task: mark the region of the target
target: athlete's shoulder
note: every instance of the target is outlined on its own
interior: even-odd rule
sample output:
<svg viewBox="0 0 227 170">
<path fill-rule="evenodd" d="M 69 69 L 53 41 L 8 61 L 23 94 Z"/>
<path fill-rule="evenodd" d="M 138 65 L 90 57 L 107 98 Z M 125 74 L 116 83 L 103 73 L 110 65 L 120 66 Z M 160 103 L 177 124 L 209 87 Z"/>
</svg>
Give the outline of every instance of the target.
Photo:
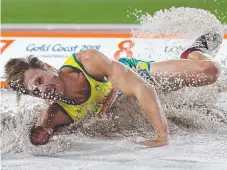
<svg viewBox="0 0 227 170">
<path fill-rule="evenodd" d="M 78 60 L 82 62 L 85 61 L 94 62 L 102 60 L 108 60 L 109 62 L 109 58 L 101 52 L 95 49 L 87 49 L 89 50 L 82 51 L 78 53 L 74 54 L 76 55 Z"/>
</svg>

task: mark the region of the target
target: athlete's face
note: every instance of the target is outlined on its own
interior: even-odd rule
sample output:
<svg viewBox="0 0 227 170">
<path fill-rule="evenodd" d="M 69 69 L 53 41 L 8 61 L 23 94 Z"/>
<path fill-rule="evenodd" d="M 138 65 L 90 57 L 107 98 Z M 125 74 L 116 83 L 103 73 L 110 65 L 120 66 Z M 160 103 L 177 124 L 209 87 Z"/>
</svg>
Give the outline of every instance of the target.
<svg viewBox="0 0 227 170">
<path fill-rule="evenodd" d="M 45 69 L 28 69 L 24 74 L 24 82 L 25 88 L 26 88 L 34 95 L 38 97 L 41 97 L 45 99 L 52 99 L 55 95 L 64 93 L 64 85 L 57 72 L 52 68 L 49 68 Z"/>
</svg>

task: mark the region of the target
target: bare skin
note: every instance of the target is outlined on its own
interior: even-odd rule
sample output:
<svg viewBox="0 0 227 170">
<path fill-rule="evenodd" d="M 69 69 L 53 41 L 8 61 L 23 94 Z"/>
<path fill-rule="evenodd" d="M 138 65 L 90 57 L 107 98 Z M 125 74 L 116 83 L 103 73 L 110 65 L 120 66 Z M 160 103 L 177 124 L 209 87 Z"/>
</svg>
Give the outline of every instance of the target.
<svg viewBox="0 0 227 170">
<path fill-rule="evenodd" d="M 155 76 L 158 79 L 168 78 L 168 80 L 169 84 L 174 83 L 171 89 L 169 90 L 177 90 L 181 88 L 189 86 L 193 87 L 197 87 L 211 84 L 215 82 L 219 76 L 219 68 L 215 65 L 214 61 L 213 61 L 208 58 L 212 58 L 207 54 L 204 54 L 198 51 L 194 51 L 188 55 L 188 59 L 186 60 L 180 59 L 182 60 L 173 60 L 163 61 L 151 64 L 151 74 Z M 182 80 L 181 83 L 174 80 L 178 79 Z"/>
<path fill-rule="evenodd" d="M 102 79 L 106 76 L 115 88 L 127 95 L 136 97 L 145 113 L 150 119 L 156 131 L 156 135 L 155 139 L 148 140 L 141 143 L 150 147 L 156 147 L 166 145 L 169 143 L 169 139 L 167 122 L 154 86 L 146 83 L 133 71 L 117 61 L 112 61 L 101 53 L 95 50 L 88 50 L 76 54 L 77 58 L 83 66 L 86 71 L 93 76 Z M 25 86 L 29 88 L 29 84 L 33 84 L 41 92 L 45 92 L 48 87 L 54 87 L 59 92 L 64 93 L 65 96 L 76 101 L 81 101 L 85 100 L 88 94 L 88 85 L 82 72 L 76 72 L 69 68 L 65 68 L 60 71 L 59 76 L 52 74 L 53 70 L 50 66 L 46 65 L 46 71 L 35 69 L 30 69 L 25 72 L 24 79 Z M 218 70 L 213 62 L 206 60 L 201 52 L 193 52 L 188 56 L 188 60 L 174 60 L 155 63 L 151 64 L 151 74 L 155 74 L 159 78 L 158 76 L 167 71 L 171 75 L 176 72 L 182 73 L 186 70 L 188 74 L 193 74 L 197 75 L 202 73 L 208 76 L 212 76 L 213 78 L 195 86 L 200 86 L 210 84 L 216 81 L 218 77 Z M 46 110 L 41 113 L 41 117 L 36 130 L 32 131 L 32 139 L 39 138 L 38 144 L 43 144 L 47 142 L 49 138 L 54 132 L 56 126 L 61 125 L 66 125 L 71 123 L 71 121 L 60 109 L 55 103 Z M 181 78 L 185 81 L 184 86 L 188 86 L 197 78 L 195 75 L 194 79 L 188 79 L 180 74 Z M 168 81 L 174 80 L 174 78 L 179 78 L 179 74 L 172 78 Z M 178 89 L 183 87 L 181 86 L 176 88 Z"/>
<path fill-rule="evenodd" d="M 172 87 L 171 90 L 177 90 L 181 88 L 189 86 L 193 87 L 197 87 L 207 85 L 214 83 L 218 79 L 219 75 L 219 70 L 214 62 L 208 59 L 208 57 L 211 58 L 208 54 L 204 54 L 198 51 L 197 51 L 190 53 L 187 60 L 173 60 L 165 61 L 154 63 L 151 64 L 151 74 L 156 76 L 157 79 L 161 79 L 166 76 L 167 77 L 172 79 L 168 79 L 171 85 L 171 81 L 176 82 L 173 80 L 180 78 L 183 82 L 180 87 L 179 84 L 174 83 L 173 89 Z M 156 147 L 162 145 L 162 142 L 160 141 L 153 140 L 153 141 L 148 140 L 141 143 L 145 144 L 144 145 Z M 206 77 L 206 79 L 201 79 L 200 74 L 204 74 Z M 185 70 L 187 74 L 184 74 Z M 167 143 L 163 142 L 163 145 Z M 194 83 L 195 81 L 199 83 Z M 175 74 L 175 73 L 179 73 L 180 74 Z M 165 74 L 161 74 L 164 73 L 165 71 Z"/>
</svg>

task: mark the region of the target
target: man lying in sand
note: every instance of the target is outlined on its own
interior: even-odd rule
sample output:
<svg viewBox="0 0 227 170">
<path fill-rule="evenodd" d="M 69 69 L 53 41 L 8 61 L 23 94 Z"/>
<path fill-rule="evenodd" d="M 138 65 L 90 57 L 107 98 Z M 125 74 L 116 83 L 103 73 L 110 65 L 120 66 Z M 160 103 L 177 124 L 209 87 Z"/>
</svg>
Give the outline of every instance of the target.
<svg viewBox="0 0 227 170">
<path fill-rule="evenodd" d="M 219 75 L 219 70 L 208 54 L 219 46 L 222 41 L 222 37 L 216 33 L 210 32 L 201 36 L 194 42 L 192 46 L 182 53 L 181 59 L 156 62 L 147 62 L 134 59 L 122 58 L 118 61 L 113 61 L 100 52 L 92 49 L 74 54 L 68 57 L 61 68 L 58 70 L 34 57 L 30 56 L 27 58 L 13 58 L 9 60 L 5 66 L 5 71 L 8 84 L 13 90 L 23 94 L 30 95 L 44 99 L 49 102 L 49 108 L 41 113 L 39 122 L 31 130 L 30 138 L 32 143 L 36 145 L 41 145 L 47 143 L 53 134 L 57 125 L 67 125 L 77 120 L 82 118 L 87 114 L 101 115 L 106 112 L 117 98 L 123 93 L 136 98 L 145 114 L 149 117 L 156 131 L 156 138 L 140 142 L 143 144 L 152 147 L 157 147 L 169 144 L 167 121 L 156 92 L 155 86 L 159 84 L 155 80 L 159 80 L 166 77 L 168 81 L 167 83 L 172 84 L 171 90 L 175 90 L 189 86 L 197 87 L 211 84 L 215 82 Z"/>
</svg>

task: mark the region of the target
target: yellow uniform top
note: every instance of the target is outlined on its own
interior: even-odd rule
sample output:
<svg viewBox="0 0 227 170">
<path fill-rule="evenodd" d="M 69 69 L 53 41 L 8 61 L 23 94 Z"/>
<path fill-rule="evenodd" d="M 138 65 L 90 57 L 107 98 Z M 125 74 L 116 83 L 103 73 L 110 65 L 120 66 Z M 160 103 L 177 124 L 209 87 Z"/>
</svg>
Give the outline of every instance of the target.
<svg viewBox="0 0 227 170">
<path fill-rule="evenodd" d="M 100 80 L 90 75 L 86 71 L 83 67 L 81 63 L 77 60 L 75 54 L 72 54 L 74 55 L 68 57 L 61 68 L 61 69 L 67 67 L 82 71 L 87 80 L 90 92 L 90 97 L 85 101 L 81 103 L 73 104 L 68 104 L 62 101 L 58 100 L 56 104 L 60 105 L 65 114 L 66 114 L 73 120 L 79 119 L 83 117 L 85 114 L 89 112 L 96 115 L 100 113 L 104 107 L 104 103 L 111 92 L 113 88 L 110 82 L 106 79 Z"/>
</svg>

